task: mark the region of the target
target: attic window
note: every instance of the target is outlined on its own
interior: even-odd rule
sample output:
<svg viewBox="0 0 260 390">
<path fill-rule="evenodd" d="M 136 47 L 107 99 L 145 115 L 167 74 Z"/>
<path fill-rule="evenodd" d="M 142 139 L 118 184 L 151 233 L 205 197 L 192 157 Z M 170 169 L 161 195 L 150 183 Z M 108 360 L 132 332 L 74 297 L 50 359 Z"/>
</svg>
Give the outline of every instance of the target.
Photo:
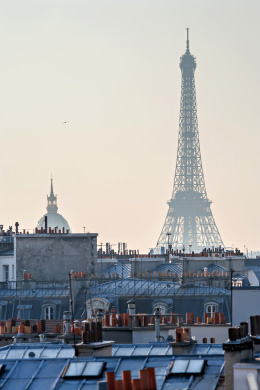
<svg viewBox="0 0 260 390">
<path fill-rule="evenodd" d="M 206 313 L 210 314 L 210 318 L 211 316 L 212 318 L 215 311 L 216 313 L 218 308 L 216 304 L 212 303 L 208 303 L 205 307 L 206 311 L 205 309 Z"/>
<path fill-rule="evenodd" d="M 173 364 L 173 366 L 170 373 L 173 374 L 201 374 L 203 368 L 205 363 L 205 360 L 201 359 L 185 360 L 179 359 L 181 360 L 175 360 Z"/>
<path fill-rule="evenodd" d="M 54 319 L 54 310 L 53 306 L 45 306 L 44 311 L 45 318 L 46 320 L 50 320 Z"/>
<path fill-rule="evenodd" d="M 235 287 L 242 287 L 243 283 L 241 279 L 233 279 L 232 282 L 232 286 Z"/>
<path fill-rule="evenodd" d="M 98 377 L 102 374 L 105 366 L 105 362 L 94 361 L 90 361 L 92 362 L 72 362 L 68 364 L 64 371 L 63 378 L 72 379 L 77 378 Z"/>
</svg>

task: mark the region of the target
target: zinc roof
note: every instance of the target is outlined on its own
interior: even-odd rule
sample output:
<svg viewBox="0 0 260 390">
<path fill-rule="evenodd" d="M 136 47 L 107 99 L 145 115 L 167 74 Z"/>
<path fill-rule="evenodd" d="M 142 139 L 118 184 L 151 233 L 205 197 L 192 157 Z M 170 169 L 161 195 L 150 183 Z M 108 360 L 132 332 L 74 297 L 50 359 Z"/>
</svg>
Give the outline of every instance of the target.
<svg viewBox="0 0 260 390">
<path fill-rule="evenodd" d="M 179 277 L 181 276 L 182 272 L 182 263 L 170 263 L 166 264 L 162 264 L 153 269 L 151 272 L 169 272 L 173 272 L 173 274 L 177 273 Z"/>
<path fill-rule="evenodd" d="M 54 357 L 49 355 L 50 351 L 57 349 L 57 345 L 34 345 L 30 346 L 28 345 L 16 345 L 0 348 L 0 385 L 3 390 L 86 390 L 97 389 L 97 382 L 105 380 L 105 371 L 114 371 L 117 380 L 122 378 L 122 371 L 130 369 L 132 378 L 137 378 L 140 369 L 151 367 L 155 367 L 156 381 L 158 390 L 176 389 L 183 390 L 188 388 L 191 389 L 202 390 L 215 389 L 220 375 L 223 369 L 224 357 L 218 354 L 173 356 L 169 354 L 140 355 L 134 356 L 91 357 L 77 358 L 72 356 L 72 347 L 58 345 L 66 356 L 60 356 Z M 90 362 L 104 362 L 104 368 L 99 377 L 95 377 L 95 363 L 92 371 L 85 378 L 78 375 L 71 378 L 64 376 L 66 368 L 73 362 L 75 368 L 85 366 Z M 203 370 L 199 370 L 197 375 L 184 371 L 178 374 L 172 374 L 172 364 L 181 367 L 196 365 L 203 366 Z M 9 355 L 11 350 L 14 355 L 22 351 L 25 353 L 23 357 L 13 356 L 3 356 L 6 351 Z M 162 348 L 166 349 L 168 346 L 163 346 L 158 343 L 157 353 Z M 35 352 L 35 355 L 31 354 L 26 357 L 27 351 Z"/>
<path fill-rule="evenodd" d="M 121 279 L 121 277 L 126 278 L 130 278 L 131 274 L 131 265 L 129 264 L 115 264 L 105 269 L 101 272 L 98 274 L 102 277 L 105 272 L 105 276 L 108 277 L 109 277 L 109 273 L 111 276 L 113 273 L 118 274 Z"/>
<path fill-rule="evenodd" d="M 114 344 L 112 347 L 112 356 L 141 356 L 139 355 L 146 356 L 165 356 L 172 355 L 172 347 L 167 343 L 150 343 L 148 344 Z M 194 344 L 194 346 L 191 350 L 190 355 L 224 355 L 224 351 L 221 344 Z"/>
<path fill-rule="evenodd" d="M 180 286 L 177 282 L 143 279 L 137 279 L 129 278 L 121 280 L 116 279 L 111 281 L 94 285 L 90 288 L 92 296 L 101 296 L 112 297 L 120 295 L 131 296 L 156 296 L 189 295 L 217 295 L 230 294 L 231 291 L 212 286 L 198 285 L 192 286 L 186 285 Z"/>
</svg>

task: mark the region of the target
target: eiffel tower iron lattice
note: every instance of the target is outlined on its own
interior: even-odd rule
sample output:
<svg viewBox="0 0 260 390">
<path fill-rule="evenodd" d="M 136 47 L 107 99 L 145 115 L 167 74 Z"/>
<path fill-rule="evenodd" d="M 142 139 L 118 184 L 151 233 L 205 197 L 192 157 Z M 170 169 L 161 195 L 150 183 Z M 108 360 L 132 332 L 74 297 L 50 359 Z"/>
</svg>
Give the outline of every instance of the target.
<svg viewBox="0 0 260 390">
<path fill-rule="evenodd" d="M 180 67 L 182 75 L 180 113 L 177 158 L 172 197 L 168 202 L 169 208 L 164 224 L 155 249 L 158 253 L 162 251 L 162 247 L 167 248 L 169 244 L 174 249 L 198 252 L 205 248 L 224 246 L 210 207 L 211 203 L 207 196 L 203 171 L 200 148 L 198 127 L 195 83 L 195 79 L 194 75 L 196 67 L 196 61 L 194 56 L 190 54 L 189 45 L 189 28 L 187 30 L 186 52 L 181 58 L 180 63 Z"/>
</svg>

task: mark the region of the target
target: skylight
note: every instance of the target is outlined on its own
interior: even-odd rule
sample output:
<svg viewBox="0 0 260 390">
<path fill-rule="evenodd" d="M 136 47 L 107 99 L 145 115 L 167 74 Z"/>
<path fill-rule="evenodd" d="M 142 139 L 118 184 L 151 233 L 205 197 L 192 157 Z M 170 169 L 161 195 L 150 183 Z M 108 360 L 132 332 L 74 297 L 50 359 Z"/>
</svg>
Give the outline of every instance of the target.
<svg viewBox="0 0 260 390">
<path fill-rule="evenodd" d="M 105 364 L 104 362 L 96 361 L 93 361 L 89 362 L 72 362 L 66 367 L 64 372 L 63 377 L 66 378 L 85 377 L 98 377 L 102 374 Z"/>
<path fill-rule="evenodd" d="M 185 360 L 179 359 L 174 361 L 173 366 L 171 370 L 171 374 L 201 374 L 203 368 L 205 363 L 205 360 L 201 359 L 197 359 Z"/>
</svg>

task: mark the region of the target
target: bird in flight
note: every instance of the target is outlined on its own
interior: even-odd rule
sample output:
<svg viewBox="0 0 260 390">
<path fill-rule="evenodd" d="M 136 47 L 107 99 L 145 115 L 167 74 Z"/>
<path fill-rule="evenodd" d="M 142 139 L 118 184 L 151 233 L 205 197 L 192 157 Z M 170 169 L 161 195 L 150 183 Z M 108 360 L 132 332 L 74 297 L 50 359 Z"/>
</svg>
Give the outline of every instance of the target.
<svg viewBox="0 0 260 390">
<path fill-rule="evenodd" d="M 66 121 L 62 122 L 62 124 L 65 124 L 69 122 L 70 121 Z"/>
</svg>

